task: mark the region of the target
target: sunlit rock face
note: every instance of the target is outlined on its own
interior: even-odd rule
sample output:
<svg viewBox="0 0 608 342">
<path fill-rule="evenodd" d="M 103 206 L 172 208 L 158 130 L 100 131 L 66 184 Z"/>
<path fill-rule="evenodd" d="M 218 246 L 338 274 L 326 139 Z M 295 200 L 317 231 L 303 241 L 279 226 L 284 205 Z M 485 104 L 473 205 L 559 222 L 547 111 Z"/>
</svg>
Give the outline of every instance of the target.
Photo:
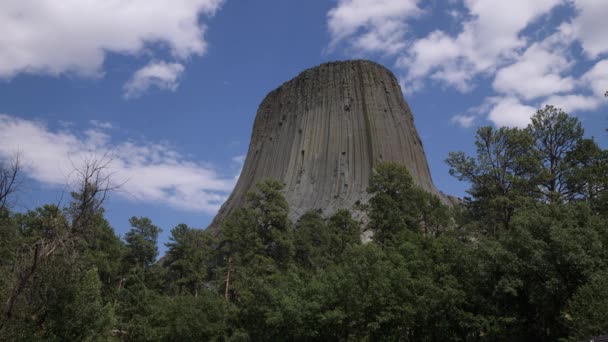
<svg viewBox="0 0 608 342">
<path fill-rule="evenodd" d="M 412 113 L 402 94 L 398 81 L 388 69 L 371 61 L 358 60 L 326 63 L 304 71 L 268 94 L 257 111 L 247 157 L 237 185 L 214 219 L 210 227 L 215 230 L 223 218 L 235 208 L 245 204 L 245 193 L 255 190 L 256 182 L 272 177 L 285 183 L 285 195 L 290 207 L 290 217 L 294 220 L 310 209 L 321 209 L 326 216 L 342 208 L 352 209 L 355 203 L 365 203 L 369 197 L 366 191 L 374 166 L 383 161 L 393 161 L 407 166 L 416 184 L 426 190 L 447 200 L 434 186 L 420 138 L 416 130 Z"/>
</svg>

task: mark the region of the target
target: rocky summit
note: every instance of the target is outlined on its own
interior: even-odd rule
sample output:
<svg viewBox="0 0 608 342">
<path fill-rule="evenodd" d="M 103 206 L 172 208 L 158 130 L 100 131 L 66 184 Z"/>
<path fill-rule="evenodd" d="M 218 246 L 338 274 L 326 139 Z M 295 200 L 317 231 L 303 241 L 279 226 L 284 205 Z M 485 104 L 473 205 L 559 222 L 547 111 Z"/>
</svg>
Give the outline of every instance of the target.
<svg viewBox="0 0 608 342">
<path fill-rule="evenodd" d="M 433 184 L 421 140 L 415 127 L 412 113 L 404 98 L 397 80 L 388 69 L 372 61 L 357 60 L 327 63 L 304 71 L 268 94 L 257 111 L 247 157 L 237 185 L 212 222 L 210 228 L 217 229 L 219 222 L 235 208 L 244 204 L 246 192 L 255 190 L 256 183 L 267 178 L 276 178 L 285 184 L 285 195 L 290 207 L 290 217 L 294 220 L 310 209 L 321 209 L 324 215 L 328 215 L 342 208 L 352 209 L 356 203 L 365 203 L 369 197 L 366 191 L 374 166 L 383 161 L 393 161 L 407 166 L 416 184 L 425 190 L 438 196 L 447 203 L 448 198 L 439 192 Z"/>
</svg>

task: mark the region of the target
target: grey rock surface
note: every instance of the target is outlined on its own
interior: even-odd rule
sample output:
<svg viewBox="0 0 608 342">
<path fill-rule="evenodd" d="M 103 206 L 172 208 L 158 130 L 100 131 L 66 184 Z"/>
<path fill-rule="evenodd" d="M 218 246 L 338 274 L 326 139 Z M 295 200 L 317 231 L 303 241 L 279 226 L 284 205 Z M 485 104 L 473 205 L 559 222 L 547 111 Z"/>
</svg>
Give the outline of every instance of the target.
<svg viewBox="0 0 608 342">
<path fill-rule="evenodd" d="M 210 229 L 217 229 L 221 220 L 233 210 L 245 203 L 245 193 L 255 190 L 256 182 L 272 177 L 285 183 L 285 195 L 290 207 L 290 218 L 295 220 L 309 209 L 321 209 L 324 215 L 329 215 L 342 207 L 350 209 L 358 202 L 364 203 L 370 198 L 366 191 L 375 165 L 383 161 L 393 161 L 407 166 L 416 184 L 426 190 L 438 196 L 447 204 L 450 200 L 438 191 L 433 183 L 421 141 L 415 128 L 413 116 L 395 76 L 385 67 L 370 61 L 358 60 L 326 63 L 304 71 L 268 94 L 257 111 L 248 152 L 242 172 L 235 188 L 210 225 Z"/>
</svg>

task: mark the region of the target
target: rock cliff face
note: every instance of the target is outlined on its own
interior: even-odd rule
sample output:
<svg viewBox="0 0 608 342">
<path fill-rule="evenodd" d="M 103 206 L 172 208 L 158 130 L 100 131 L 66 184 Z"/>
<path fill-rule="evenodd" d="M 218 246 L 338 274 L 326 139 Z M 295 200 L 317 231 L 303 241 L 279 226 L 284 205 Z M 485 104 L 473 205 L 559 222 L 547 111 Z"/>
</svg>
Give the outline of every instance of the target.
<svg viewBox="0 0 608 342">
<path fill-rule="evenodd" d="M 366 191 L 373 168 L 378 162 L 393 161 L 407 166 L 416 184 L 426 190 L 447 200 L 433 185 L 422 144 L 414 125 L 412 113 L 404 99 L 399 85 L 393 74 L 382 66 L 369 61 L 358 60 L 327 63 L 307 70 L 268 94 L 261 104 L 256 115 L 248 154 L 237 185 L 212 222 L 210 228 L 217 229 L 219 222 L 235 208 L 245 203 L 245 193 L 254 190 L 257 182 L 272 177 L 285 182 L 285 195 L 291 209 L 290 216 L 295 220 L 309 209 L 322 209 L 324 214 L 330 214 L 341 208 L 352 208 L 357 201 L 365 203 L 369 197 Z"/>
</svg>

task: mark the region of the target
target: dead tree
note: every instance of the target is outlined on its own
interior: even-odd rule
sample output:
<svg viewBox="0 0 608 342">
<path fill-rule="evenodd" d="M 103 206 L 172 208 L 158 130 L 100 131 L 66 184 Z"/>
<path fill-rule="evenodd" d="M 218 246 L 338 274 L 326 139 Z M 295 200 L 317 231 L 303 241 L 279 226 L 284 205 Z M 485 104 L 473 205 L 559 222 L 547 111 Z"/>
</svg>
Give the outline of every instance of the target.
<svg viewBox="0 0 608 342">
<path fill-rule="evenodd" d="M 14 271 L 15 281 L 5 305 L 4 314 L 7 319 L 11 319 L 17 300 L 41 266 L 47 263 L 56 252 L 69 245 L 77 239 L 84 237 L 90 224 L 106 199 L 110 191 L 117 187 L 112 186 L 110 180 L 109 165 L 112 160 L 105 156 L 100 159 L 93 158 L 84 160 L 81 167 L 75 168 L 76 182 L 74 187 L 73 200 L 68 209 L 70 220 L 50 220 L 45 234 L 32 244 L 28 246 L 23 246 L 18 252 L 18 256 Z M 59 209 L 57 215 L 61 214 Z"/>
<path fill-rule="evenodd" d="M 11 158 L 7 162 L 0 161 L 0 211 L 8 207 L 8 201 L 12 194 L 14 194 L 18 189 L 21 182 L 20 179 L 21 170 L 22 166 L 20 160 L 20 155 L 17 153 Z"/>
</svg>

